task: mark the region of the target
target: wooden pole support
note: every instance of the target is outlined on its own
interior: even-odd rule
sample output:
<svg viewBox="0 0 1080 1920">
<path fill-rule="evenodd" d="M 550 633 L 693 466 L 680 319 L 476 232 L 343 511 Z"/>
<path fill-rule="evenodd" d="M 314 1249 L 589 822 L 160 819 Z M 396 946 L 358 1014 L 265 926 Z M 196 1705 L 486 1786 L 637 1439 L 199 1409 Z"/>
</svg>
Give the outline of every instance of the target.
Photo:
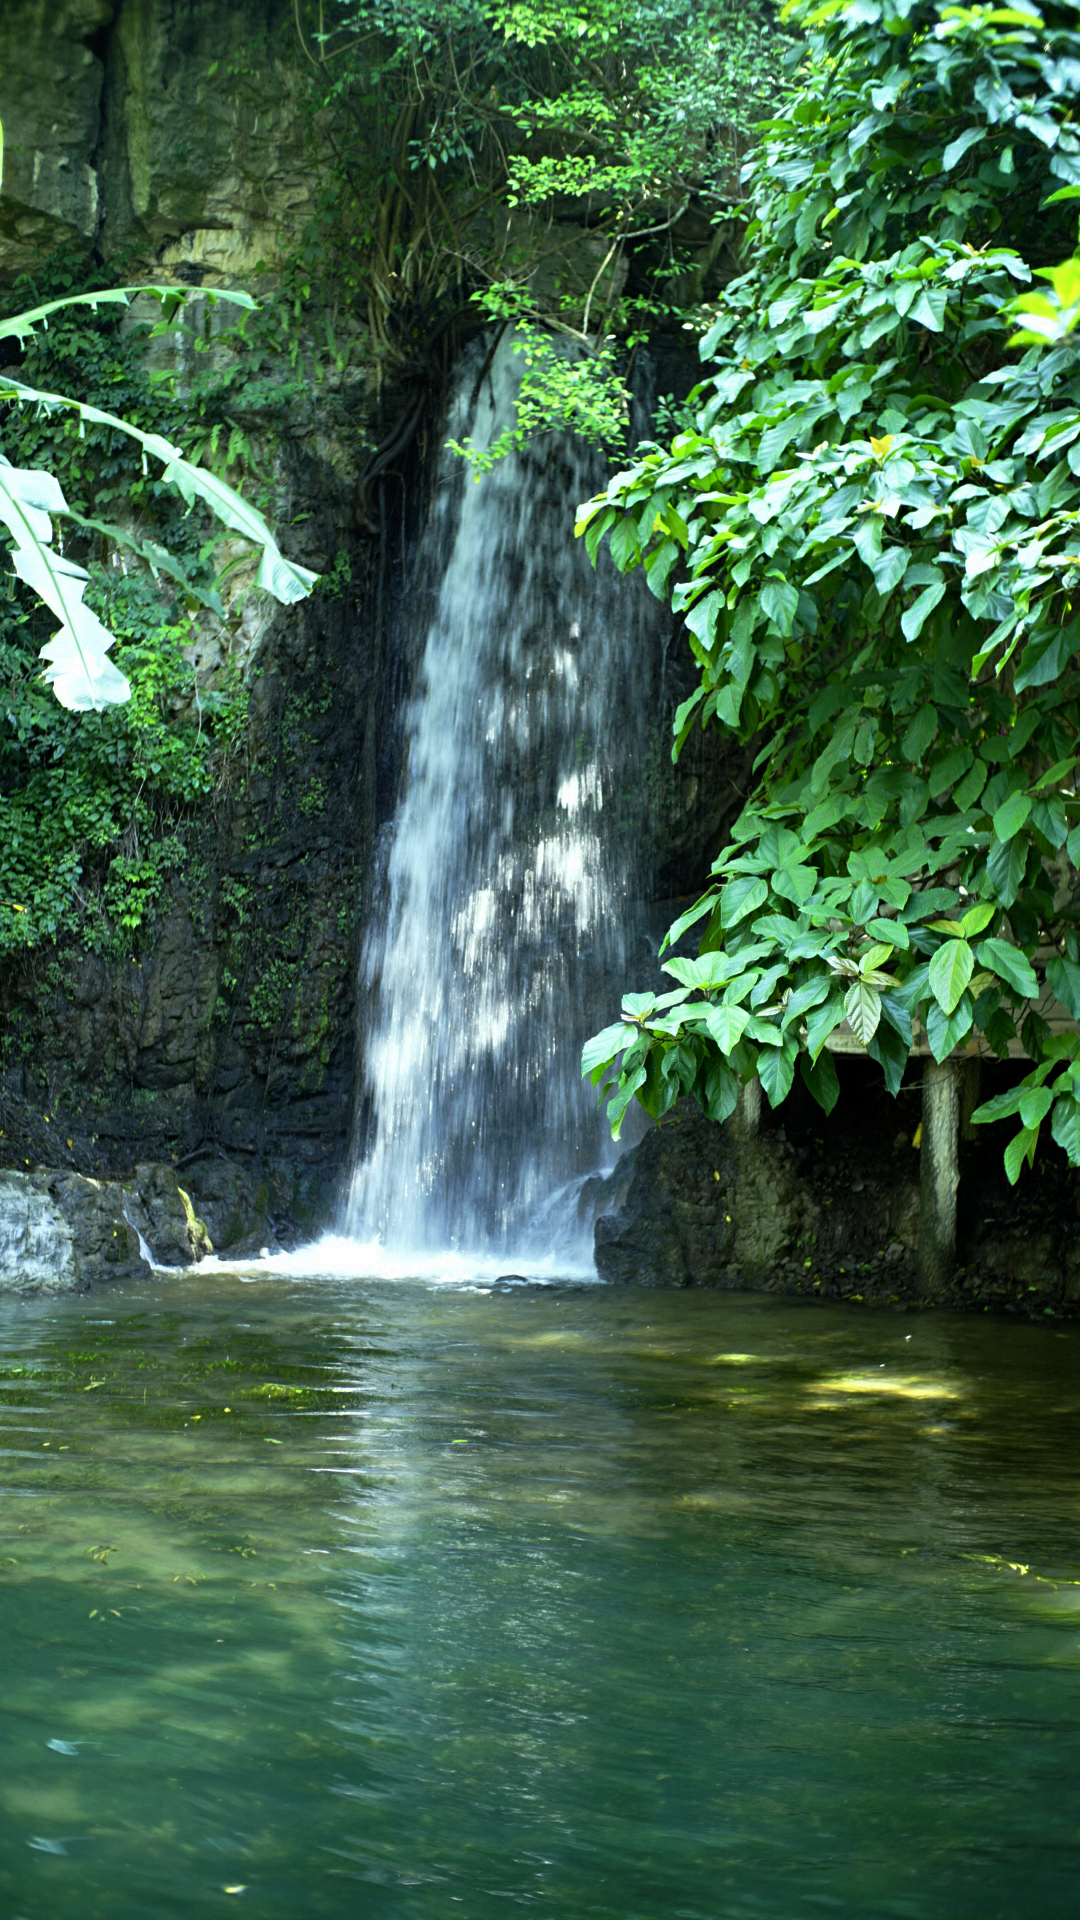
<svg viewBox="0 0 1080 1920">
<path fill-rule="evenodd" d="M 922 1083 L 921 1196 L 918 1257 L 920 1290 L 929 1297 L 941 1292 L 951 1279 L 955 1267 L 961 1077 L 961 1064 L 949 1058 L 939 1064 L 931 1058 L 926 1061 Z"/>
<path fill-rule="evenodd" d="M 737 1139 L 744 1141 L 757 1139 L 760 1127 L 761 1103 L 761 1082 L 756 1076 L 740 1087 L 737 1104 L 733 1117 L 733 1130 Z"/>
</svg>

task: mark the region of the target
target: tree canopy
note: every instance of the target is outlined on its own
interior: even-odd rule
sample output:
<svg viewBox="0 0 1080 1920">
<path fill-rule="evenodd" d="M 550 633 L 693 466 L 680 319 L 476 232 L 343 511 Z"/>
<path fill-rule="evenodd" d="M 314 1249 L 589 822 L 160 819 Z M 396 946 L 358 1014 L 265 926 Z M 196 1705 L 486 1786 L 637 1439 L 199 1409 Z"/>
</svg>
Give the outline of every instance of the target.
<svg viewBox="0 0 1080 1920">
<path fill-rule="evenodd" d="M 586 1045 L 582 1067 L 602 1089 L 615 1130 L 633 1097 L 659 1117 L 686 1092 L 720 1120 L 755 1073 L 774 1107 L 789 1093 L 796 1069 L 826 1112 L 839 1094 L 827 1037 L 845 1020 L 895 1093 L 920 1033 L 937 1061 L 972 1041 L 1003 1058 L 1019 1041 L 1033 1065 L 1021 1087 L 985 1105 L 977 1118 L 1020 1117 L 1005 1163 L 1014 1181 L 1047 1119 L 1073 1164 L 1080 1164 L 1080 1034 L 1052 1031 L 1035 1006 L 1048 993 L 1080 1019 L 1080 798 L 1080 370 L 1074 332 L 1080 309 L 1073 198 L 1080 194 L 1080 34 L 1075 6 L 949 6 L 942 0 L 798 0 L 785 17 L 807 37 L 775 117 L 765 122 L 745 170 L 747 270 L 721 293 L 700 344 L 708 369 L 670 446 L 653 446 L 581 511 L 578 524 L 594 557 L 603 538 L 623 571 L 637 567 L 682 616 L 701 679 L 676 719 L 675 755 L 694 724 L 718 725 L 756 749 L 751 791 L 701 898 L 669 931 L 669 943 L 704 921 L 698 958 L 669 958 L 670 993 L 628 995 L 621 1020 Z"/>
<path fill-rule="evenodd" d="M 688 228 L 716 255 L 724 237 L 709 221 L 737 197 L 738 156 L 750 122 L 764 111 L 778 76 L 782 40 L 767 0 L 474 0 L 312 0 L 297 9 L 297 31 L 313 72 L 318 122 L 333 150 L 334 225 L 366 300 L 371 342 L 382 372 L 402 378 L 445 337 L 455 340 L 463 318 L 516 326 L 528 360 L 518 432 L 511 428 L 496 452 L 543 428 L 564 426 L 611 445 L 623 439 L 628 405 L 619 366 L 627 345 L 681 300 Z M 491 454 L 463 448 L 479 467 L 490 463 Z"/>
</svg>

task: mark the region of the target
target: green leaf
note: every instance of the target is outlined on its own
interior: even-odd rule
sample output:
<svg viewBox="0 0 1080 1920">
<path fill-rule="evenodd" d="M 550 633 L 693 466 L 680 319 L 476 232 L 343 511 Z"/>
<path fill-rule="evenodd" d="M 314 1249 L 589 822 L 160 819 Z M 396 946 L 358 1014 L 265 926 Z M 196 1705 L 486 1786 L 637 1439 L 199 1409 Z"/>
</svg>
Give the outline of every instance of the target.
<svg viewBox="0 0 1080 1920">
<path fill-rule="evenodd" d="M 798 588 L 790 582 L 770 577 L 765 582 L 761 591 L 760 599 L 763 612 L 780 634 L 785 637 L 791 634 L 798 605 Z"/>
<path fill-rule="evenodd" d="M 832 1055 L 826 1049 L 819 1056 L 816 1062 L 812 1062 L 807 1052 L 800 1055 L 800 1071 L 802 1079 L 815 1100 L 827 1115 L 831 1114 L 839 1096 L 839 1083 L 837 1071 Z"/>
<path fill-rule="evenodd" d="M 620 1085 L 608 1103 L 607 1112 L 612 1138 L 617 1140 L 620 1136 L 622 1122 L 627 1108 L 646 1079 L 646 1067 L 642 1065 L 634 1070 L 624 1083 Z"/>
<path fill-rule="evenodd" d="M 881 1016 L 881 1001 L 878 992 L 861 980 L 855 980 L 845 995 L 843 1005 L 845 1014 L 852 1031 L 863 1046 L 867 1046 L 876 1032 Z"/>
<path fill-rule="evenodd" d="M 1025 824 L 1031 812 L 1032 800 L 1025 792 L 1011 794 L 996 810 L 993 816 L 994 832 L 1000 842 L 1009 842 Z"/>
<path fill-rule="evenodd" d="M 1074 1019 L 1080 1020 L 1080 965 L 1061 957 L 1054 957 L 1046 966 L 1046 980 L 1052 992 Z"/>
<path fill-rule="evenodd" d="M 793 1038 L 788 1040 L 780 1047 L 765 1047 L 758 1055 L 758 1075 L 771 1107 L 776 1108 L 786 1097 L 792 1085 L 798 1051 L 797 1043 Z"/>
<path fill-rule="evenodd" d="M 845 1016 L 844 998 L 837 993 L 823 1005 L 814 1008 L 807 1014 L 807 1046 L 812 1059 L 816 1062 L 830 1033 L 841 1023 Z"/>
<path fill-rule="evenodd" d="M 990 847 L 986 863 L 986 873 L 997 899 L 1004 907 L 1009 908 L 1015 903 L 1025 873 L 1028 849 L 1026 840 L 1015 835 L 1011 840 L 1005 843 L 997 842 Z"/>
<path fill-rule="evenodd" d="M 899 1093 L 910 1050 L 909 1045 L 886 1018 L 880 1024 L 867 1049 L 870 1057 L 881 1066 L 889 1092 L 895 1098 Z"/>
<path fill-rule="evenodd" d="M 784 1030 L 814 1007 L 819 1005 L 827 996 L 832 983 L 823 973 L 795 990 L 791 995 L 784 1009 L 781 1025 Z"/>
<path fill-rule="evenodd" d="M 750 1020 L 750 1014 L 742 1007 L 722 1004 L 710 1008 L 705 1021 L 708 1032 L 725 1055 L 730 1055 L 739 1043 Z"/>
<path fill-rule="evenodd" d="M 685 625 L 698 639 L 705 650 L 711 652 L 715 644 L 718 617 L 724 606 L 723 595 L 714 590 L 701 599 L 685 616 Z"/>
<path fill-rule="evenodd" d="M 974 1124 L 991 1124 L 1019 1113 L 1025 1090 L 1022 1086 L 997 1095 L 989 1101 L 982 1104 L 972 1113 L 971 1119 Z"/>
<path fill-rule="evenodd" d="M 607 1028 L 587 1041 L 582 1049 L 581 1064 L 582 1077 L 591 1076 L 595 1085 L 618 1053 L 638 1039 L 640 1030 L 622 1021 Z"/>
<path fill-rule="evenodd" d="M 1025 1157 L 1032 1166 L 1038 1139 L 1038 1128 L 1032 1130 L 1024 1129 L 1013 1137 L 1005 1151 L 1004 1160 L 1005 1169 L 1010 1185 L 1016 1186 Z"/>
<path fill-rule="evenodd" d="M 889 920 L 881 918 L 874 918 L 866 922 L 866 931 L 882 941 L 887 941 L 892 946 L 906 950 L 910 949 L 910 938 L 906 926 L 898 920 Z"/>
<path fill-rule="evenodd" d="M 879 595 L 884 599 L 893 591 L 902 579 L 909 563 L 910 555 L 906 549 L 899 547 L 891 547 L 884 551 L 871 563 L 875 587 Z"/>
<path fill-rule="evenodd" d="M 800 908 L 812 897 L 818 882 L 818 874 L 812 866 L 798 864 L 781 868 L 772 875 L 772 890 Z"/>
<path fill-rule="evenodd" d="M 1053 1092 L 1047 1086 L 1037 1086 L 1024 1089 L 1021 1096 L 1019 1107 L 1020 1120 L 1026 1129 L 1037 1128 L 1051 1108 L 1054 1098 Z"/>
<path fill-rule="evenodd" d="M 936 707 L 926 704 L 919 712 L 906 731 L 901 744 L 904 755 L 913 764 L 919 764 L 937 729 L 938 719 Z"/>
<path fill-rule="evenodd" d="M 968 939 L 982 932 L 989 923 L 996 917 L 997 908 L 991 903 L 980 903 L 964 913 L 960 922 L 960 929 L 964 937 Z"/>
<path fill-rule="evenodd" d="M 971 1029 L 973 1018 L 972 1004 L 969 996 L 965 995 L 951 1013 L 947 1015 L 936 1000 L 931 1000 L 926 1013 L 926 1028 L 931 1051 L 935 1059 L 940 1063 L 963 1040 Z"/>
<path fill-rule="evenodd" d="M 257 310 L 257 302 L 248 294 L 231 290 L 187 289 L 182 287 L 145 283 L 87 293 L 63 296 L 20 314 L 0 320 L 0 340 L 11 338 L 23 342 L 42 324 L 47 327 L 49 318 L 61 310 L 77 306 L 90 308 L 96 312 L 100 306 L 116 305 L 128 307 L 132 299 L 140 295 L 152 294 L 161 301 L 170 320 L 181 304 L 195 291 L 214 305 L 219 301 L 251 311 Z"/>
<path fill-rule="evenodd" d="M 952 1015 L 974 972 L 974 955 L 971 948 L 963 938 L 959 937 L 944 943 L 930 959 L 929 984 L 938 1004 L 946 1015 Z"/>
<path fill-rule="evenodd" d="M 944 596 L 946 589 L 945 583 L 937 583 L 926 588 L 901 617 L 901 629 L 908 642 L 913 642 L 919 638 L 926 621 Z"/>
<path fill-rule="evenodd" d="M 980 124 L 966 128 L 945 147 L 942 157 L 942 172 L 949 173 L 971 147 L 980 143 L 984 137 L 985 129 Z"/>
<path fill-rule="evenodd" d="M 765 881 L 757 876 L 741 876 L 727 882 L 720 894 L 720 912 L 722 925 L 729 930 L 767 901 L 768 889 Z"/>
<path fill-rule="evenodd" d="M 912 321 L 925 327 L 934 332 L 940 332 L 943 327 L 947 303 L 947 293 L 944 287 L 924 287 L 910 309 L 908 317 Z"/>
<path fill-rule="evenodd" d="M 981 793 L 987 781 L 989 770 L 985 760 L 976 759 L 973 766 L 954 789 L 952 797 L 953 804 L 958 812 L 962 813 L 971 808 Z"/>
<path fill-rule="evenodd" d="M 145 431 L 119 417 L 87 403 L 58 394 L 29 387 L 4 377 L 4 396 L 29 404 L 73 411 L 86 423 L 109 427 L 140 444 L 145 453 L 164 463 L 163 483 L 176 487 L 189 506 L 199 498 L 222 523 L 263 549 L 256 584 L 286 605 L 308 597 L 319 575 L 283 557 L 263 516 L 211 470 L 191 465 L 179 450 L 158 434 Z"/>
<path fill-rule="evenodd" d="M 1074 1096 L 1057 1100 L 1054 1106 L 1051 1127 L 1052 1135 L 1056 1143 L 1065 1151 L 1072 1166 L 1080 1166 L 1080 1103 Z"/>
<path fill-rule="evenodd" d="M 725 1062 L 716 1062 L 710 1068 L 705 1079 L 703 1106 L 707 1117 L 717 1123 L 724 1123 L 736 1109 L 740 1083 L 738 1077 Z"/>
<path fill-rule="evenodd" d="M 611 529 L 609 537 L 609 548 L 614 562 L 619 571 L 624 573 L 630 571 L 640 559 L 641 553 L 635 520 L 631 515 L 624 515 Z"/>
<path fill-rule="evenodd" d="M 8 527 L 14 542 L 11 557 L 16 575 L 26 582 L 62 624 L 41 649 L 41 656 L 51 663 L 45 675 L 62 706 L 78 711 L 97 710 L 129 700 L 130 684 L 107 655 L 114 641 L 96 614 L 82 600 L 89 577 L 86 570 L 52 549 L 52 514 L 66 511 L 66 502 L 58 482 L 48 472 L 15 469 L 0 454 L 0 520 Z"/>
<path fill-rule="evenodd" d="M 684 932 L 713 910 L 717 899 L 716 892 L 710 892 L 704 896 L 678 918 L 667 931 L 660 949 L 662 954 L 669 945 L 676 944 Z"/>
<path fill-rule="evenodd" d="M 1033 999 L 1039 995 L 1038 981 L 1030 963 L 1021 951 L 1002 938 L 994 937 L 981 942 L 975 951 L 980 966 L 991 969 L 1022 998 Z"/>
</svg>

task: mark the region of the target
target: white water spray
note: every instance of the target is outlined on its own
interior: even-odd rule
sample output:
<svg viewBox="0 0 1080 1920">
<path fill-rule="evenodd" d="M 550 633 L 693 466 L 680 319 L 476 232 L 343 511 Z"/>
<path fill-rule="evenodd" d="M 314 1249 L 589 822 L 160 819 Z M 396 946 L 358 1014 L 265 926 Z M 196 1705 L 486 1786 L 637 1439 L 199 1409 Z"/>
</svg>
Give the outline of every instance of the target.
<svg viewBox="0 0 1080 1920">
<path fill-rule="evenodd" d="M 644 811 L 639 735 L 659 616 L 643 585 L 622 581 L 605 560 L 596 575 L 572 530 L 574 510 L 603 480 L 597 457 L 565 436 L 507 458 L 476 485 L 458 456 L 442 454 L 434 503 L 412 578 L 442 569 L 435 610 L 418 639 L 419 672 L 406 718 L 407 758 L 389 852 L 377 877 L 360 982 L 366 1131 L 348 1202 L 347 1230 L 360 1241 L 377 1236 L 386 1249 L 547 1252 L 574 1210 L 566 1184 L 611 1157 L 605 1125 L 579 1069 L 580 1045 L 617 1003 L 637 915 Z M 506 337 L 476 393 L 482 350 L 464 357 L 447 434 L 487 445 L 511 419 L 522 364 Z"/>
</svg>

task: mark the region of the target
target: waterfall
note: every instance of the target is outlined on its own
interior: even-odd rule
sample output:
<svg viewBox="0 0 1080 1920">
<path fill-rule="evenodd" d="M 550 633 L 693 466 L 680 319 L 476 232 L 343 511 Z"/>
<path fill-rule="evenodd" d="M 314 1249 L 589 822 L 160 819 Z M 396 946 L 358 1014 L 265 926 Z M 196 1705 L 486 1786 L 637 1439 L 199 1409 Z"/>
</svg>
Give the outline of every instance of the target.
<svg viewBox="0 0 1080 1920">
<path fill-rule="evenodd" d="M 477 483 L 459 456 L 441 452 L 431 512 L 409 572 L 420 627 L 412 639 L 418 669 L 405 712 L 405 758 L 396 813 L 368 898 L 369 930 L 361 963 L 363 1135 L 348 1202 L 347 1231 L 391 1248 L 550 1252 L 553 1193 L 612 1158 L 605 1124 L 578 1064 L 583 1039 L 608 1020 L 623 984 L 643 890 L 643 730 L 660 616 L 643 583 L 621 580 L 604 556 L 596 574 L 573 531 L 574 507 L 604 483 L 599 457 L 567 435 L 507 457 Z M 512 419 L 522 363 L 506 335 L 485 371 L 482 342 L 462 358 L 444 435 L 488 445 Z M 426 600 L 418 584 L 437 581 Z"/>
</svg>

